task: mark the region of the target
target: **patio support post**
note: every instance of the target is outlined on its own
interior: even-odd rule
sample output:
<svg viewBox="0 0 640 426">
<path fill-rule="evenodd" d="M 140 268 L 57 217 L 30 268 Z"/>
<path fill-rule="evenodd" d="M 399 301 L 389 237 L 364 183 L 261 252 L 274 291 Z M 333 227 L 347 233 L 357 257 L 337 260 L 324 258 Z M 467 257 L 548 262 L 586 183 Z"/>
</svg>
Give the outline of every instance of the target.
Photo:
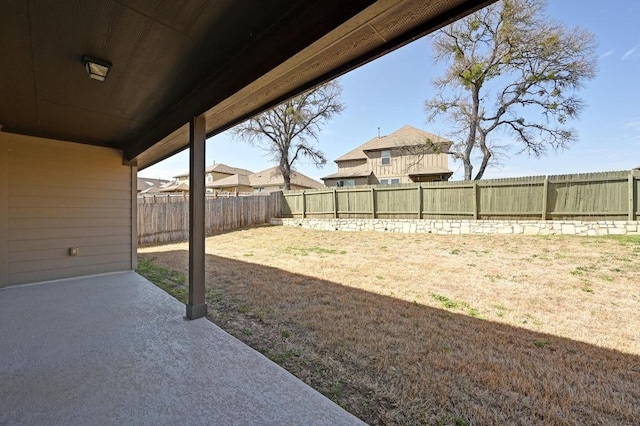
<svg viewBox="0 0 640 426">
<path fill-rule="evenodd" d="M 8 156 L 9 149 L 8 144 L 3 135 L 1 125 L 0 128 L 0 288 L 8 285 L 8 242 L 7 238 L 8 222 Z"/>
<path fill-rule="evenodd" d="M 189 292 L 188 303 L 186 307 L 186 314 L 189 319 L 197 319 L 203 317 L 207 314 L 207 307 L 205 297 L 205 160 L 206 119 L 203 114 L 190 120 L 190 151 L 189 200 Z"/>
</svg>

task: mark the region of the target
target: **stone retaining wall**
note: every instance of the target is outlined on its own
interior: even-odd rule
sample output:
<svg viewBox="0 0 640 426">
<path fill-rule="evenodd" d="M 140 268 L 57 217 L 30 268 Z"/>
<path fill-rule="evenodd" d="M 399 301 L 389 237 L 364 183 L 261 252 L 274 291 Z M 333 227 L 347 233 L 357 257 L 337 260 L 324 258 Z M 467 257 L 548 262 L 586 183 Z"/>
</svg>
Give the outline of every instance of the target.
<svg viewBox="0 0 640 426">
<path fill-rule="evenodd" d="M 346 231 L 380 231 L 410 233 L 457 234 L 514 234 L 537 235 L 582 235 L 586 236 L 609 235 L 640 235 L 640 221 L 602 221 L 586 222 L 576 221 L 492 220 L 428 220 L 406 219 L 316 219 L 279 218 L 270 220 L 272 225 L 297 226 L 310 229 Z"/>
</svg>

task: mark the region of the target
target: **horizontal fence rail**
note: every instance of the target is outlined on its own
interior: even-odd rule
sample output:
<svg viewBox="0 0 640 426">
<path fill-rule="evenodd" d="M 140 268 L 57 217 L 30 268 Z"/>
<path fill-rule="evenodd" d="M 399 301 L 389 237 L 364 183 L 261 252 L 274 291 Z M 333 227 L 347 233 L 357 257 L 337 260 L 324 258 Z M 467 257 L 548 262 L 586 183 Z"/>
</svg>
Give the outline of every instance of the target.
<svg viewBox="0 0 640 426">
<path fill-rule="evenodd" d="M 640 214 L 640 170 L 530 177 L 458 182 L 441 182 L 401 185 L 367 186 L 284 192 L 282 202 L 282 218 L 356 218 L 429 219 L 572 220 L 636 220 Z"/>
<path fill-rule="evenodd" d="M 280 217 L 282 197 L 282 192 L 264 195 L 219 197 L 211 195 L 206 197 L 205 231 L 208 236 L 218 232 L 269 223 L 271 218 Z M 189 214 L 188 195 L 167 197 L 158 195 L 153 201 L 153 197 L 138 197 L 137 211 L 138 245 L 158 244 L 182 241 L 187 241 L 189 236 Z"/>
</svg>

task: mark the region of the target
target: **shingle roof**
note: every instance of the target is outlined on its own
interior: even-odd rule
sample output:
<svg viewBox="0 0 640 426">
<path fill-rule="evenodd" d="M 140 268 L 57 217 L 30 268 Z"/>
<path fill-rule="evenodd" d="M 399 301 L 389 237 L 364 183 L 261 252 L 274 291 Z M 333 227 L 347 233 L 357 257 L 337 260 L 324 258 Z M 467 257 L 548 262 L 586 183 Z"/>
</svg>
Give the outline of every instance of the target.
<svg viewBox="0 0 640 426">
<path fill-rule="evenodd" d="M 327 176 L 320 178 L 323 180 L 337 178 L 346 178 L 367 177 L 372 174 L 372 171 L 367 169 L 367 164 L 361 166 L 351 167 L 346 169 Z"/>
<path fill-rule="evenodd" d="M 350 151 L 335 160 L 335 162 L 350 160 L 367 159 L 365 151 L 376 151 L 390 149 L 407 146 L 414 146 L 424 144 L 426 140 L 430 140 L 435 143 L 446 144 L 452 144 L 451 141 L 441 137 L 408 125 L 406 125 L 389 135 L 374 138 Z"/>
<path fill-rule="evenodd" d="M 409 176 L 424 175 L 445 174 L 452 175 L 454 172 L 447 168 L 438 166 L 426 166 L 419 169 L 411 170 L 407 173 Z"/>
<path fill-rule="evenodd" d="M 241 175 L 248 175 L 253 173 L 252 171 L 245 169 L 232 167 L 222 163 L 218 163 L 206 167 L 205 172 L 208 173 L 215 172 L 232 175 L 236 174 Z M 184 172 L 184 173 L 174 176 L 174 178 L 188 177 L 190 172 Z"/>
<path fill-rule="evenodd" d="M 217 180 L 211 183 L 207 183 L 206 186 L 208 188 L 221 188 L 228 187 L 247 186 L 251 186 L 250 180 L 248 176 L 239 174 L 235 174 L 230 176 Z"/>
<path fill-rule="evenodd" d="M 275 186 L 284 185 L 284 179 L 277 166 L 249 175 L 249 181 L 251 182 L 251 186 L 256 187 Z M 323 184 L 296 171 L 291 171 L 291 184 L 308 188 L 324 188 Z"/>
<path fill-rule="evenodd" d="M 167 186 L 162 188 L 159 192 L 188 192 L 189 190 L 189 184 L 186 182 L 179 183 L 181 184 Z"/>
<path fill-rule="evenodd" d="M 206 169 L 206 173 L 215 172 L 233 175 L 237 174 L 238 175 L 242 175 L 247 176 L 253 173 L 252 171 L 245 169 L 233 167 L 227 165 L 222 163 L 218 163 L 207 167 Z"/>
<path fill-rule="evenodd" d="M 170 181 L 162 179 L 154 178 L 137 177 L 137 190 L 142 193 L 149 193 L 158 192 L 158 190 L 170 182 Z"/>
</svg>

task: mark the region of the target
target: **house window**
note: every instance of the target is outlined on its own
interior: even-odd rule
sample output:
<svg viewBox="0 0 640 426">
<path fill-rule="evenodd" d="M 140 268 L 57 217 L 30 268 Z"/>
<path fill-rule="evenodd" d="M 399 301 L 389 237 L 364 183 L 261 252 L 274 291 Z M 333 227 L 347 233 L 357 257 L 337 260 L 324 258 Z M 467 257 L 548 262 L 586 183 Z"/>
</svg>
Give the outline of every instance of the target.
<svg viewBox="0 0 640 426">
<path fill-rule="evenodd" d="M 345 180 L 339 180 L 336 182 L 336 186 L 339 187 L 351 187 L 355 186 L 355 180 L 353 179 L 347 179 Z"/>
<path fill-rule="evenodd" d="M 393 178 L 395 179 L 391 179 L 390 183 L 393 185 L 396 184 L 400 184 L 400 179 L 398 178 Z"/>
<path fill-rule="evenodd" d="M 213 182 L 214 178 L 213 180 L 213 175 L 209 174 L 206 179 L 207 183 L 209 183 Z"/>
<path fill-rule="evenodd" d="M 391 152 L 390 150 L 383 150 L 385 151 L 381 151 L 381 165 L 388 165 L 390 164 Z"/>
<path fill-rule="evenodd" d="M 264 192 L 265 190 L 265 188 L 263 187 L 254 187 L 254 191 L 252 192 L 257 193 Z"/>
<path fill-rule="evenodd" d="M 389 184 L 389 180 L 387 179 L 381 179 L 380 182 L 381 185 L 387 185 Z"/>
</svg>

